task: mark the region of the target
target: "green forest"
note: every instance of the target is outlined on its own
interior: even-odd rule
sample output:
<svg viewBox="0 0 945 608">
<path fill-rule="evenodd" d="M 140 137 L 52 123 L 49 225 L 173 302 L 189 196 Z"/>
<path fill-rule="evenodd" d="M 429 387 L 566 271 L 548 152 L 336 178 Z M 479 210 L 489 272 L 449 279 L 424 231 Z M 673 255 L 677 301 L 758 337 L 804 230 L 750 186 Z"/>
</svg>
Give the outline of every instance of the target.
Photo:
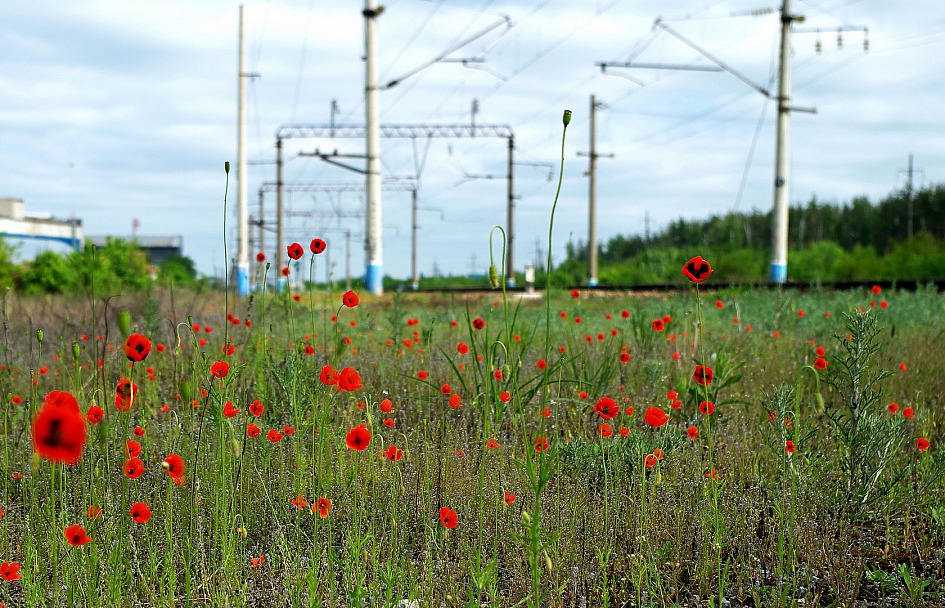
<svg viewBox="0 0 945 608">
<path fill-rule="evenodd" d="M 877 203 L 872 203 L 864 196 L 843 204 L 823 203 L 814 198 L 805 205 L 789 209 L 789 281 L 804 282 L 859 280 L 924 280 L 945 278 L 945 185 L 935 185 L 915 191 L 897 191 Z M 729 282 L 766 282 L 769 274 L 772 212 L 751 211 L 746 213 L 734 212 L 698 220 L 677 219 L 648 239 L 643 236 L 618 236 L 598 245 L 598 277 L 600 285 L 625 285 L 680 282 L 679 261 L 698 254 L 712 261 L 717 280 Z M 556 284 L 577 285 L 587 282 L 587 243 L 569 245 L 567 259 L 553 271 Z"/>
<path fill-rule="evenodd" d="M 826 203 L 813 199 L 789 210 L 789 281 L 806 283 L 854 280 L 928 280 L 945 278 L 945 184 L 915 190 L 894 192 L 875 204 L 863 196 L 842 204 Z M 650 236 L 621 234 L 598 245 L 599 285 L 625 286 L 682 282 L 678 261 L 698 254 L 711 261 L 719 282 L 765 283 L 768 279 L 772 223 L 771 212 L 750 211 L 714 215 L 706 219 L 677 219 Z M 145 254 L 134 243 L 113 238 L 103 247 L 86 246 L 83 250 L 64 254 L 46 251 L 27 262 L 16 262 L 16 248 L 0 238 L 0 286 L 23 294 L 78 293 L 93 287 L 99 294 L 111 291 L 137 292 L 156 284 L 202 289 L 212 284 L 209 278 L 200 278 L 190 257 L 174 257 L 158 267 L 149 266 Z M 587 284 L 587 242 L 569 243 L 565 260 L 553 269 L 552 282 L 559 287 Z M 420 289 L 487 286 L 488 277 L 421 277 Z M 411 281 L 385 277 L 385 289 L 406 289 Z M 542 285 L 544 269 L 538 268 L 537 282 Z M 524 285 L 524 274 L 516 275 L 516 285 Z"/>
</svg>

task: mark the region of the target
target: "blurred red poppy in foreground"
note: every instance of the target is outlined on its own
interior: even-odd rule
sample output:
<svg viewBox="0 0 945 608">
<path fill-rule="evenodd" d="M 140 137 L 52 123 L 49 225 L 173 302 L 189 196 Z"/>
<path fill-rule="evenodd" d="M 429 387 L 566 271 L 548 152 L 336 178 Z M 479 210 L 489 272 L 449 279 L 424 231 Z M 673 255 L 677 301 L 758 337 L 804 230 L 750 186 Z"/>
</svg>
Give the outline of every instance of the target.
<svg viewBox="0 0 945 608">
<path fill-rule="evenodd" d="M 929 440 L 921 436 L 916 442 L 916 446 L 919 451 L 926 451 L 930 446 Z"/>
<path fill-rule="evenodd" d="M 3 562 L 0 566 L 0 576 L 4 580 L 10 581 L 19 580 L 22 576 L 19 574 L 20 564 L 16 562 Z"/>
<path fill-rule="evenodd" d="M 362 381 L 360 376 L 357 371 L 350 367 L 346 367 L 340 371 L 338 378 L 338 387 L 344 391 L 354 391 L 362 388 Z"/>
<path fill-rule="evenodd" d="M 45 397 L 45 404 L 39 411 L 34 419 L 32 427 L 32 435 L 34 450 L 42 457 L 50 461 L 73 465 L 77 463 L 83 452 L 87 437 L 86 425 L 75 398 L 69 393 L 61 391 L 52 391 Z"/>
</svg>

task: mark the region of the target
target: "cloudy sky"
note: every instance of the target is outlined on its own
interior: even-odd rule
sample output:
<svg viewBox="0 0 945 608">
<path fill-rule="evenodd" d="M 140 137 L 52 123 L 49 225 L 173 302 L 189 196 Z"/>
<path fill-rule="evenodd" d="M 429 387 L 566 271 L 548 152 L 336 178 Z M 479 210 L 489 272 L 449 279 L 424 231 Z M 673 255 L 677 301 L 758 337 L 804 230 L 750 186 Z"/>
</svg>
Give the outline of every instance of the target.
<svg viewBox="0 0 945 608">
<path fill-rule="evenodd" d="M 647 215 L 653 231 L 678 217 L 699 218 L 734 210 L 769 209 L 772 203 L 775 104 L 731 74 L 671 69 L 599 69 L 599 61 L 710 67 L 707 59 L 652 23 L 659 17 L 672 29 L 764 87 L 775 78 L 779 4 L 738 0 L 684 0 L 657 3 L 626 0 L 391 0 L 378 21 L 379 74 L 382 84 L 415 71 L 462 41 L 502 24 L 380 94 L 381 124 L 504 125 L 515 133 L 516 265 L 519 269 L 545 247 L 560 148 L 562 110 L 574 111 L 566 142 L 564 184 L 555 224 L 554 258 L 562 259 L 566 242 L 587 240 L 587 161 L 590 95 L 604 105 L 598 113 L 598 153 L 614 155 L 598 161 L 599 238 L 642 233 Z M 202 274 L 219 274 L 236 252 L 235 217 L 230 213 L 224 250 L 224 161 L 236 161 L 238 3 L 218 0 L 148 3 L 126 0 L 50 1 L 0 3 L 0 196 L 25 199 L 27 211 L 81 218 L 87 235 L 131 236 L 134 219 L 140 222 L 139 235 L 180 235 Z M 945 182 L 943 131 L 945 6 L 937 0 L 794 0 L 794 12 L 806 16 L 794 37 L 794 105 L 817 108 L 817 114 L 793 113 L 791 202 L 845 201 L 862 194 L 875 201 L 904 186 L 908 154 L 915 154 L 916 185 Z M 257 215 L 259 185 L 274 179 L 274 136 L 280 125 L 364 124 L 363 5 L 358 1 L 272 0 L 245 4 L 248 70 L 258 75 L 248 87 L 249 205 Z M 420 177 L 419 267 L 422 274 L 483 272 L 488 262 L 488 230 L 506 221 L 506 142 L 498 139 L 382 139 L 384 177 Z M 306 243 L 317 235 L 330 242 L 335 275 L 343 274 L 346 235 L 350 235 L 352 275 L 364 273 L 362 193 L 287 194 L 288 239 Z M 362 140 L 337 139 L 287 141 L 285 179 L 294 182 L 362 182 L 362 176 L 297 153 L 317 149 L 363 155 Z M 395 277 L 410 277 L 410 193 L 383 192 L 383 271 Z M 236 186 L 231 180 L 228 206 L 236 209 Z M 264 249 L 272 258 L 275 238 L 269 234 Z M 276 197 L 264 199 L 271 215 Z"/>
</svg>

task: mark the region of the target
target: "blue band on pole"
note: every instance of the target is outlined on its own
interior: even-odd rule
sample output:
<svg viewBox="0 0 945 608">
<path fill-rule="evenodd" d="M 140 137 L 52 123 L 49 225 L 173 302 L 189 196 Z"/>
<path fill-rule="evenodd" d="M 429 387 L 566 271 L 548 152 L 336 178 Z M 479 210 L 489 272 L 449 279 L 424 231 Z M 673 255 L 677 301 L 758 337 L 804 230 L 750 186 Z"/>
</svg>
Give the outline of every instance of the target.
<svg viewBox="0 0 945 608">
<path fill-rule="evenodd" d="M 770 282 L 773 283 L 782 284 L 786 282 L 787 278 L 787 264 L 778 264 L 772 263 L 770 269 Z"/>
<path fill-rule="evenodd" d="M 509 288 L 514 288 L 515 286 L 515 279 L 513 278 L 507 278 L 506 283 L 506 287 Z"/>
<path fill-rule="evenodd" d="M 589 279 L 588 284 L 589 287 L 595 287 L 599 284 L 598 283 L 597 279 Z"/>
<path fill-rule="evenodd" d="M 365 281 L 367 289 L 370 293 L 379 294 L 383 292 L 383 282 L 382 265 L 378 264 L 368 264 L 366 268 Z"/>
<path fill-rule="evenodd" d="M 247 296 L 249 293 L 249 275 L 248 268 L 244 267 L 237 267 L 236 272 L 236 282 L 237 292 L 239 296 Z"/>
</svg>

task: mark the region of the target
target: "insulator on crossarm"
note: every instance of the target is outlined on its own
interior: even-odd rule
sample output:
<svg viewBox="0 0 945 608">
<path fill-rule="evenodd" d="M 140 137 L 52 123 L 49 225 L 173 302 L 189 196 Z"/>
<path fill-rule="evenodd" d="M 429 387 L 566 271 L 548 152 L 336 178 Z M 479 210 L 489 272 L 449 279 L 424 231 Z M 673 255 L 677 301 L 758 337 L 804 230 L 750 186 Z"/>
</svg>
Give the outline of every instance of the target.
<svg viewBox="0 0 945 608">
<path fill-rule="evenodd" d="M 843 44 L 842 34 L 838 32 L 837 41 L 837 48 L 840 49 L 842 48 Z"/>
</svg>

